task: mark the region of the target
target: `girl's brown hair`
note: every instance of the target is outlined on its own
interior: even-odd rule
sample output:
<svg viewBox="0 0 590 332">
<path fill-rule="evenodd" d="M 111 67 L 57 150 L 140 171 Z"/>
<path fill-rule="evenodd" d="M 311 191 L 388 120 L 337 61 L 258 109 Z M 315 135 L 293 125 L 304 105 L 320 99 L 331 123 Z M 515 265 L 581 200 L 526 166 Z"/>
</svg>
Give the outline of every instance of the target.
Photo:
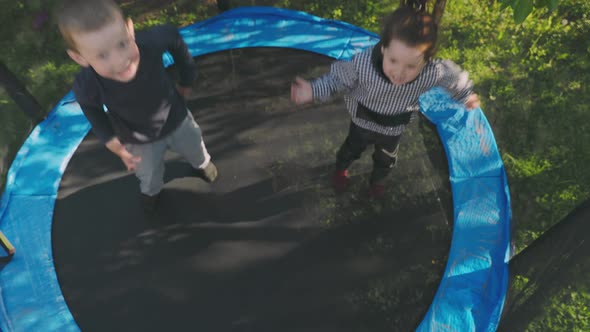
<svg viewBox="0 0 590 332">
<path fill-rule="evenodd" d="M 438 22 L 442 15 L 442 10 L 445 6 L 435 5 L 433 16 L 427 13 L 427 0 L 401 0 L 401 6 L 384 19 L 384 27 L 381 36 L 381 45 L 387 48 L 392 40 L 398 40 L 411 47 L 426 46 L 424 53 L 425 59 L 428 60 L 432 58 L 436 52 L 438 32 Z"/>
</svg>

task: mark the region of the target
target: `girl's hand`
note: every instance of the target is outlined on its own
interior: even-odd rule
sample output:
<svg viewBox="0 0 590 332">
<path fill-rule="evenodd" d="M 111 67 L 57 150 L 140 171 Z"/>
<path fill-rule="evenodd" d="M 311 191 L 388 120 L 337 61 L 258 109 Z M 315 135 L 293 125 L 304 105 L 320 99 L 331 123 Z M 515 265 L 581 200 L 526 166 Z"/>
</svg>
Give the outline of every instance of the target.
<svg viewBox="0 0 590 332">
<path fill-rule="evenodd" d="M 291 101 L 298 105 L 302 104 L 309 103 L 313 100 L 313 94 L 311 84 L 307 81 L 297 76 L 291 86 Z"/>
<path fill-rule="evenodd" d="M 467 109 L 467 111 L 480 107 L 480 101 L 478 95 L 474 93 L 472 93 L 468 98 L 466 102 L 465 101 L 465 106 Z"/>
</svg>

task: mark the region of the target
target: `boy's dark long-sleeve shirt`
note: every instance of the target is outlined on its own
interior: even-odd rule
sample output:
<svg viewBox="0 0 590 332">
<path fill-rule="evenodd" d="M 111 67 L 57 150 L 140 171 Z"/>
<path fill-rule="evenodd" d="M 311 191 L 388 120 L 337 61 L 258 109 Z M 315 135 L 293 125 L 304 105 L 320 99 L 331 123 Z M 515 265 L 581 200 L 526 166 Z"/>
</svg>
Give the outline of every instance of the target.
<svg viewBox="0 0 590 332">
<path fill-rule="evenodd" d="M 165 50 L 170 53 L 179 69 L 181 86 L 190 86 L 195 77 L 195 65 L 186 45 L 175 26 L 165 25 L 136 33 L 136 41 L 140 54 L 140 61 L 135 78 L 129 82 L 119 82 L 101 77 L 90 67 L 83 68 L 77 75 L 74 82 L 73 91 L 96 136 L 105 143 L 116 136 L 123 143 L 148 143 L 162 138 L 177 128 L 187 115 L 187 110 L 183 97 L 177 92 L 175 83 L 164 68 L 162 56 Z M 107 107 L 108 112 L 104 113 L 103 104 Z"/>
</svg>

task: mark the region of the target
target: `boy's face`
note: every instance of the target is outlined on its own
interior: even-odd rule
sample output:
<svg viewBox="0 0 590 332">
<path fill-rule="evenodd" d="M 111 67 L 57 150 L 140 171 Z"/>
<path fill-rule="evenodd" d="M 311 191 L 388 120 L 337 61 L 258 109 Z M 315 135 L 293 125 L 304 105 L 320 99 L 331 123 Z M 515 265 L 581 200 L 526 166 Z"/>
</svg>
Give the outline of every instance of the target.
<svg viewBox="0 0 590 332">
<path fill-rule="evenodd" d="M 383 71 L 393 85 L 400 85 L 408 83 L 414 80 L 420 73 L 426 63 L 424 55 L 427 45 L 411 47 L 400 41 L 393 39 L 386 48 L 382 46 L 381 50 L 383 57 Z"/>
<path fill-rule="evenodd" d="M 139 64 L 140 59 L 139 52 L 134 36 L 133 23 L 129 18 L 126 23 L 123 18 L 120 17 L 96 31 L 88 32 L 72 32 L 72 38 L 75 43 L 77 50 L 67 49 L 68 55 L 76 62 L 82 66 L 86 67 L 90 66 L 102 77 L 122 82 L 128 82 L 135 78 Z"/>
</svg>

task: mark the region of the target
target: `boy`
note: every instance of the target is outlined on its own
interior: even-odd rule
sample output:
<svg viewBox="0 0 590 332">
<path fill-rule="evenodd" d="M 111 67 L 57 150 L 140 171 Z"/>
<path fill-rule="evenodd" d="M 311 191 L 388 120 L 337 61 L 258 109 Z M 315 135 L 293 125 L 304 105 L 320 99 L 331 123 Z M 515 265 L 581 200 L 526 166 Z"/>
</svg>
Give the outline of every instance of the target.
<svg viewBox="0 0 590 332">
<path fill-rule="evenodd" d="M 195 77 L 194 62 L 175 26 L 161 26 L 135 35 L 131 19 L 125 20 L 119 7 L 111 0 L 63 0 L 56 13 L 59 29 L 68 46 L 67 54 L 82 67 L 75 79 L 73 89 L 77 99 L 95 134 L 109 150 L 121 158 L 128 171 L 134 171 L 140 182 L 140 188 L 145 211 L 149 214 L 154 212 L 163 183 L 165 150 L 170 149 L 180 153 L 207 182 L 213 182 L 217 176 L 217 169 L 212 162 L 202 139 L 201 130 L 186 107 L 183 96 L 190 92 L 191 84 Z M 163 67 L 162 55 L 164 51 L 169 51 L 180 71 L 180 83 L 177 87 Z"/>
</svg>

